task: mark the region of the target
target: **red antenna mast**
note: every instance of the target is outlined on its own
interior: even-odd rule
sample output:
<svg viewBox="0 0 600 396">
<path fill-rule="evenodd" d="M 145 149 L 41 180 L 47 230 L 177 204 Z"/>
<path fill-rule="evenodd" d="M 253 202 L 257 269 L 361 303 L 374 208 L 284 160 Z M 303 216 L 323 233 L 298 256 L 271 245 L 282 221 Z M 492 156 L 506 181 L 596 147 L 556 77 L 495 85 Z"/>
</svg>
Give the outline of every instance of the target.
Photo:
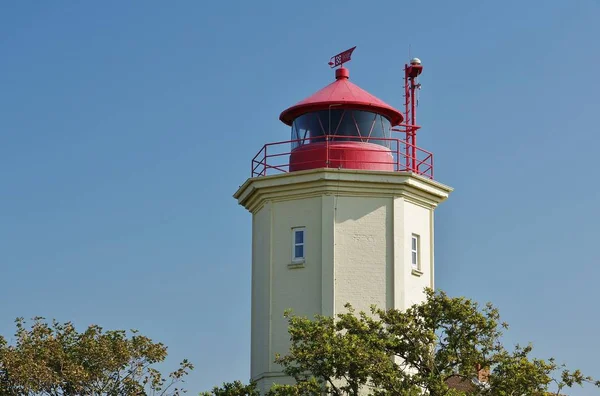
<svg viewBox="0 0 600 396">
<path fill-rule="evenodd" d="M 404 123 L 406 138 L 406 153 L 405 151 L 406 170 L 412 171 L 418 173 L 418 168 L 419 164 L 417 158 L 416 136 L 417 130 L 421 127 L 416 124 L 416 106 L 417 104 L 416 91 L 422 87 L 416 80 L 423 70 L 420 59 L 416 58 L 412 58 L 409 64 L 405 64 L 405 112 Z"/>
<path fill-rule="evenodd" d="M 345 63 L 351 60 L 351 56 L 356 47 L 355 45 L 354 47 L 353 47 L 334 56 L 330 58 L 329 64 L 331 68 L 338 67 L 336 66 L 341 66 Z"/>
</svg>

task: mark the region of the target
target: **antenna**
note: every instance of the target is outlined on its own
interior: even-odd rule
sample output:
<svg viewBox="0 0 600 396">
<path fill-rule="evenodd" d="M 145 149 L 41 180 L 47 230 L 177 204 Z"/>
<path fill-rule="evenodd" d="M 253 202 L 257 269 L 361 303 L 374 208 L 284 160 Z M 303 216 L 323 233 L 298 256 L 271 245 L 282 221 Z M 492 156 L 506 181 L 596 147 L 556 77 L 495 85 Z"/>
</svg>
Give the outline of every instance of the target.
<svg viewBox="0 0 600 396">
<path fill-rule="evenodd" d="M 409 64 L 406 64 L 404 69 L 405 73 L 405 107 L 404 130 L 406 137 L 405 153 L 406 169 L 418 173 L 419 162 L 417 158 L 416 139 L 416 134 L 419 128 L 416 122 L 416 110 L 418 103 L 418 92 L 422 86 L 417 80 L 418 76 L 422 73 L 423 67 L 420 59 L 415 57 L 410 59 Z"/>
<path fill-rule="evenodd" d="M 328 63 L 331 68 L 338 67 L 336 66 L 341 66 L 345 63 L 351 60 L 351 56 L 356 47 L 355 45 L 354 47 L 353 47 L 334 56 L 330 58 L 330 60 Z"/>
</svg>

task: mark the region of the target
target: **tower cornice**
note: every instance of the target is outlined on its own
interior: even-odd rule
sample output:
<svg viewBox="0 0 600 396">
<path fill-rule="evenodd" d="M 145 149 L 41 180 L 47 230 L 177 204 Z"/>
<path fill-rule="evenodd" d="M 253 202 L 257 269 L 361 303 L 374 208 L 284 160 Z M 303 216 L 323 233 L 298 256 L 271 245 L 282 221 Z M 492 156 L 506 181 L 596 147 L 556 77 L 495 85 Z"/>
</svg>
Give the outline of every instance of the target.
<svg viewBox="0 0 600 396">
<path fill-rule="evenodd" d="M 402 197 L 417 204 L 430 208 L 434 208 L 440 203 L 447 199 L 453 188 L 411 172 L 396 172 L 322 168 L 260 177 L 250 178 L 234 193 L 234 198 L 249 211 L 253 213 L 262 207 L 266 201 L 280 201 L 305 197 L 326 195 L 328 194 L 373 197 L 388 197 L 393 196 Z"/>
</svg>

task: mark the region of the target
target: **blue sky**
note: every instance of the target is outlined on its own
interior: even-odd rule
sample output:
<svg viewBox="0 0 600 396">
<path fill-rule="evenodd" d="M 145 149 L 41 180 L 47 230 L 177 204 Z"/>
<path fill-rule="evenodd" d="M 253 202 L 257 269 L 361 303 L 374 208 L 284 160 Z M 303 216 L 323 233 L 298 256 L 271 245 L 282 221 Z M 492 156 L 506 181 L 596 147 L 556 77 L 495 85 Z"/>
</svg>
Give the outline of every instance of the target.
<svg viewBox="0 0 600 396">
<path fill-rule="evenodd" d="M 402 66 L 407 59 L 409 43 L 424 65 L 419 112 L 419 145 L 435 154 L 436 179 L 456 189 L 436 213 L 436 285 L 450 293 L 495 303 L 512 326 L 506 341 L 536 344 L 539 357 L 552 356 L 599 377 L 597 350 L 600 259 L 598 148 L 600 2 L 596 1 L 483 2 L 474 0 L 457 2 L 346 1 L 166 2 L 1 2 L 0 11 L 0 334 L 11 334 L 15 317 L 40 315 L 86 326 L 94 322 L 108 328 L 135 328 L 169 346 L 171 366 L 186 356 L 198 366 L 187 385 L 195 393 L 223 381 L 249 377 L 250 215 L 230 197 L 249 175 L 250 160 L 264 143 L 288 139 L 290 129 L 278 121 L 278 113 L 332 81 L 333 75 L 325 63 L 336 53 L 357 44 L 350 68 L 352 81 L 391 104 L 402 106 Z"/>
</svg>

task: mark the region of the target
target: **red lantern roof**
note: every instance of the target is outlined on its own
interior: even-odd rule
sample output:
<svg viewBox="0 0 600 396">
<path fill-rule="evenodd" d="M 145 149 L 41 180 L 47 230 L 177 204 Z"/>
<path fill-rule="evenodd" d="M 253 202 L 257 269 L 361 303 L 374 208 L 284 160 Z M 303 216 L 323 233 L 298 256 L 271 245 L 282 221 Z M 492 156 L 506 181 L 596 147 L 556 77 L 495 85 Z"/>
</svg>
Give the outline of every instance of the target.
<svg viewBox="0 0 600 396">
<path fill-rule="evenodd" d="M 393 126 L 400 124 L 403 120 L 402 114 L 397 110 L 371 94 L 349 81 L 349 69 L 343 68 L 336 69 L 336 81 L 335 81 L 314 94 L 282 112 L 279 119 L 286 124 L 291 126 L 294 120 L 299 116 L 309 112 L 329 109 L 331 105 L 338 105 L 337 108 L 350 108 L 374 112 L 382 115 L 389 119 Z"/>
</svg>

